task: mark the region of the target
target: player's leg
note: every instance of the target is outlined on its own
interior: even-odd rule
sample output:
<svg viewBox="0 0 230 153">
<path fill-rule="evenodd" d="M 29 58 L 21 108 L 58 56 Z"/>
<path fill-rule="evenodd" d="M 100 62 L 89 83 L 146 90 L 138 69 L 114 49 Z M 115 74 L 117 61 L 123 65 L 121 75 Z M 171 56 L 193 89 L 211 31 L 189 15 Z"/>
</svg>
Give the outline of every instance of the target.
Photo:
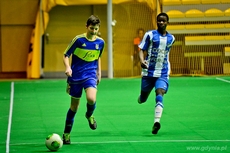
<svg viewBox="0 0 230 153">
<path fill-rule="evenodd" d="M 64 133 L 69 133 L 71 132 L 74 121 L 74 119 L 76 112 L 77 112 L 80 101 L 80 100 L 79 98 L 71 97 L 71 104 L 66 116 L 66 121 L 65 126 Z"/>
<path fill-rule="evenodd" d="M 150 91 L 145 91 L 141 90 L 141 93 L 139 97 L 138 98 L 138 103 L 141 104 L 147 101 L 148 97 L 150 93 Z"/>
<path fill-rule="evenodd" d="M 97 124 L 95 119 L 94 118 L 93 114 L 96 107 L 96 100 L 97 88 L 97 84 L 96 80 L 92 79 L 88 80 L 84 83 L 84 85 L 86 94 L 87 104 L 86 103 L 87 110 L 85 116 L 87 118 L 89 125 L 89 127 L 93 130 L 95 130 L 97 128 Z"/>
<path fill-rule="evenodd" d="M 154 125 L 152 131 L 153 134 L 157 134 L 157 133 L 160 128 L 160 121 L 163 111 L 163 96 L 166 92 L 168 89 L 168 84 L 167 80 L 159 78 L 156 82 L 155 86 L 156 90 L 155 91 L 156 95 L 155 102 L 156 100 L 155 111 Z"/>
<path fill-rule="evenodd" d="M 79 85 L 73 84 L 67 86 L 67 91 L 68 93 L 71 97 L 71 102 L 70 107 L 67 112 L 66 118 L 64 131 L 63 138 L 63 144 L 68 144 L 72 143 L 70 141 L 70 134 L 73 126 L 74 120 L 75 115 L 78 109 L 80 103 L 80 99 L 82 92 L 82 88 L 80 84 Z"/>
<path fill-rule="evenodd" d="M 142 77 L 141 82 L 141 92 L 139 97 L 138 98 L 138 103 L 141 104 L 147 101 L 149 95 L 153 88 L 155 83 L 154 80 L 156 79 L 147 77 Z"/>
<path fill-rule="evenodd" d="M 87 105 L 87 109 L 86 116 L 89 117 L 92 115 L 96 107 L 96 97 L 97 89 L 92 87 L 90 87 L 86 89 L 86 93 Z"/>
</svg>

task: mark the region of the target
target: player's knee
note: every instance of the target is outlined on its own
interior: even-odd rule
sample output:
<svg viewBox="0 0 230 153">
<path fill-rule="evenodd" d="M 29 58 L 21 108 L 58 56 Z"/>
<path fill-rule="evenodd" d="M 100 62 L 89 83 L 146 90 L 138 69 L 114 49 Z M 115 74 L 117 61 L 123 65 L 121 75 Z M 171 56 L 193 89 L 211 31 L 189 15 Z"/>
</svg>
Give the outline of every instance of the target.
<svg viewBox="0 0 230 153">
<path fill-rule="evenodd" d="M 155 91 L 156 95 L 164 95 L 166 92 L 164 89 L 160 88 L 159 88 Z"/>
<path fill-rule="evenodd" d="M 147 101 L 149 94 L 149 92 L 147 92 L 141 91 L 141 95 L 140 95 L 139 99 L 141 102 L 142 103 Z"/>
<path fill-rule="evenodd" d="M 86 98 L 88 103 L 92 105 L 94 104 L 96 100 L 96 96 L 97 90 L 94 88 L 88 88 L 86 91 Z"/>
<path fill-rule="evenodd" d="M 71 106 L 70 106 L 72 111 L 76 112 L 78 109 L 80 101 L 80 98 L 71 97 Z"/>
<path fill-rule="evenodd" d="M 87 103 L 91 105 L 93 105 L 95 103 L 96 99 L 95 97 L 87 97 Z"/>
<path fill-rule="evenodd" d="M 77 112 L 78 108 L 78 105 L 71 105 L 70 107 L 71 111 L 76 112 Z"/>
</svg>

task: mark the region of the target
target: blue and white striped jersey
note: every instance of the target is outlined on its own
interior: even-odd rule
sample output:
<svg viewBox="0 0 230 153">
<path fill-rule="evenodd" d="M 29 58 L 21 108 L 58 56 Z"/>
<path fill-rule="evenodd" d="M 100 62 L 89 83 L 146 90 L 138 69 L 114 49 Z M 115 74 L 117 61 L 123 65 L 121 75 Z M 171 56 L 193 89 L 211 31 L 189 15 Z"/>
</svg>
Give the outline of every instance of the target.
<svg viewBox="0 0 230 153">
<path fill-rule="evenodd" d="M 142 69 L 142 76 L 157 77 L 169 78 L 170 70 L 169 53 L 171 48 L 175 40 L 175 37 L 171 34 L 167 32 L 168 33 L 164 36 L 157 31 L 159 30 L 152 30 L 147 32 L 146 32 L 143 38 L 141 43 L 139 44 L 139 48 L 144 51 L 147 51 L 147 55 L 145 59 L 148 63 L 148 69 Z"/>
</svg>

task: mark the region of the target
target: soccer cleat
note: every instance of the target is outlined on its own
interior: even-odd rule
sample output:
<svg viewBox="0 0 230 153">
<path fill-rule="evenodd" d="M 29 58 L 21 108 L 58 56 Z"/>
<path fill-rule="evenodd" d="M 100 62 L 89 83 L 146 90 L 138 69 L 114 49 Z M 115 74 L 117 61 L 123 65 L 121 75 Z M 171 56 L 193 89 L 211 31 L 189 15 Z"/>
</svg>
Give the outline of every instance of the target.
<svg viewBox="0 0 230 153">
<path fill-rule="evenodd" d="M 157 134 L 160 128 L 160 123 L 159 122 L 155 122 L 153 127 L 152 130 L 152 134 Z"/>
<path fill-rule="evenodd" d="M 139 104 L 145 103 L 141 101 L 140 102 L 140 97 L 138 97 L 138 100 L 137 100 Z"/>
<path fill-rule="evenodd" d="M 63 144 L 66 145 L 71 144 L 70 138 L 70 134 L 68 133 L 64 133 L 63 136 Z"/>
<path fill-rule="evenodd" d="M 97 128 L 97 124 L 95 119 L 94 118 L 92 114 L 90 117 L 87 117 L 85 114 L 86 119 L 87 118 L 89 125 L 89 127 L 93 130 L 95 130 Z"/>
</svg>

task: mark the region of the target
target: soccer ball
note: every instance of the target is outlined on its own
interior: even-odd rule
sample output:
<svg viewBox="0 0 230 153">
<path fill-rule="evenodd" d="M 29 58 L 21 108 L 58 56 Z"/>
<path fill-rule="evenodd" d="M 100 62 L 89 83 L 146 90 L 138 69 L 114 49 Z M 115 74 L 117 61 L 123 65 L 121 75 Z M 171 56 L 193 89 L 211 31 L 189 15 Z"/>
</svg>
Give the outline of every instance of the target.
<svg viewBox="0 0 230 153">
<path fill-rule="evenodd" d="M 45 142 L 47 148 L 51 151 L 56 151 L 60 149 L 62 147 L 63 143 L 62 139 L 61 138 L 58 134 L 54 133 L 49 135 L 48 135 Z"/>
</svg>

